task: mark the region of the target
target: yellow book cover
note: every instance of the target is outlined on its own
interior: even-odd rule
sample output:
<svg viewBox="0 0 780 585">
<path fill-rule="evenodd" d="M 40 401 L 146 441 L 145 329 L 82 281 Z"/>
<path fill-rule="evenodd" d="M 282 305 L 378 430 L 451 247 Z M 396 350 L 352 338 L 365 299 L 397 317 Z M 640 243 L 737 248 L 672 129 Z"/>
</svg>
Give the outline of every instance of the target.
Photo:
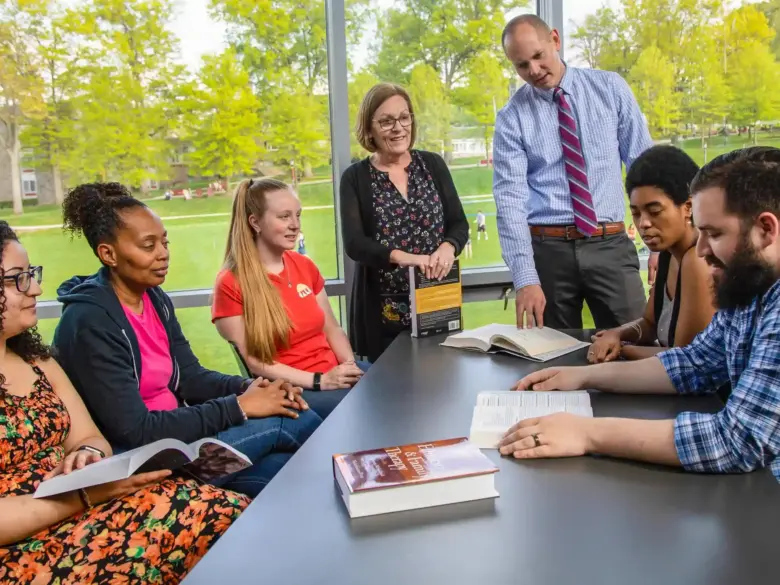
<svg viewBox="0 0 780 585">
<path fill-rule="evenodd" d="M 412 327 L 412 337 L 424 337 L 444 333 L 450 333 L 462 330 L 462 292 L 460 268 L 459 260 L 456 260 L 448 274 L 441 281 L 426 278 L 424 274 L 415 267 L 410 267 L 410 303 Z"/>
</svg>

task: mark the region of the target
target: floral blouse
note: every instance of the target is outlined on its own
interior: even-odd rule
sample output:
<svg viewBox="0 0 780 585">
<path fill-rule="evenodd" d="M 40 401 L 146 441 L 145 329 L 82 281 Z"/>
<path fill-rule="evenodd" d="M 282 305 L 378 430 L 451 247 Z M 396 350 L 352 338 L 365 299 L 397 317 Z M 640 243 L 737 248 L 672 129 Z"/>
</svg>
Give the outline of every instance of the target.
<svg viewBox="0 0 780 585">
<path fill-rule="evenodd" d="M 432 176 L 419 153 L 411 151 L 412 161 L 406 169 L 408 176 L 407 199 L 403 197 L 390 179 L 388 173 L 379 170 L 370 164 L 371 183 L 375 224 L 376 240 L 384 246 L 409 253 L 426 255 L 434 253 L 443 240 L 445 227 L 443 205 Z M 406 329 L 411 325 L 409 299 L 409 285 L 408 268 L 396 267 L 379 271 L 379 281 L 383 324 L 394 330 Z"/>
</svg>

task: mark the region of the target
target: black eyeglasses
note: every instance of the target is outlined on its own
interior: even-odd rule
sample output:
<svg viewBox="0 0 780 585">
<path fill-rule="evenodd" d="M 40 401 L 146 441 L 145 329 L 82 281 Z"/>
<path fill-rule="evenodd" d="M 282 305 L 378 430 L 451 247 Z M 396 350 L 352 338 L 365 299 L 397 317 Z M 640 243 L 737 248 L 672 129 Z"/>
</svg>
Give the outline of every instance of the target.
<svg viewBox="0 0 780 585">
<path fill-rule="evenodd" d="M 20 272 L 16 274 L 3 276 L 3 281 L 8 281 L 13 280 L 18 291 L 22 293 L 25 293 L 29 291 L 33 278 L 34 278 L 39 285 L 42 281 L 42 274 L 43 266 L 31 266 L 28 270 Z"/>
<path fill-rule="evenodd" d="M 409 113 L 405 113 L 398 118 L 386 117 L 375 121 L 383 131 L 388 131 L 393 129 L 397 122 L 404 128 L 410 127 L 413 121 L 413 114 Z"/>
</svg>

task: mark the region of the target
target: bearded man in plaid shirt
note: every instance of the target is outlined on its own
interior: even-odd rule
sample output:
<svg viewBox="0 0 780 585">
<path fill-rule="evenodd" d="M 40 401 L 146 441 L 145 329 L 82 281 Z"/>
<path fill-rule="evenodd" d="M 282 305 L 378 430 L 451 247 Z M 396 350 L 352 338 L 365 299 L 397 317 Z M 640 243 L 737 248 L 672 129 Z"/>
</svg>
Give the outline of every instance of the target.
<svg viewBox="0 0 780 585">
<path fill-rule="evenodd" d="M 521 458 L 573 456 L 593 453 L 676 466 L 695 472 L 724 473 L 748 472 L 768 466 L 780 482 L 780 254 L 780 148 L 754 147 L 721 155 L 701 169 L 691 185 L 694 219 L 700 233 L 696 251 L 710 265 L 718 311 L 711 324 L 686 347 L 671 349 L 652 358 L 636 362 L 614 362 L 584 367 L 550 368 L 530 375 L 518 382 L 516 390 L 565 390 L 594 389 L 616 393 L 711 394 L 728 383 L 733 389 L 722 410 L 714 414 L 684 412 L 672 420 L 642 420 L 579 417 L 565 413 L 521 421 L 508 431 L 499 448 L 503 454 Z"/>
</svg>

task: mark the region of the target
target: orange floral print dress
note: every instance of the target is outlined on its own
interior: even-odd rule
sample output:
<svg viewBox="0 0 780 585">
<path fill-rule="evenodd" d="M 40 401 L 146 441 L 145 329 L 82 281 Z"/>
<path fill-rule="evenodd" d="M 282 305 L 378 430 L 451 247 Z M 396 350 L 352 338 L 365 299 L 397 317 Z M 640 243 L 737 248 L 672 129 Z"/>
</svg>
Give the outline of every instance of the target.
<svg viewBox="0 0 780 585">
<path fill-rule="evenodd" d="M 0 584 L 66 585 L 106 584 L 113 585 L 178 583 L 240 514 L 250 501 L 244 496 L 188 480 L 171 478 L 123 498 L 101 504 L 10 546 L 0 546 Z M 31 393 L 23 398 L 0 392 L 0 498 L 32 494 L 44 475 L 61 461 L 65 455 L 63 444 L 70 430 L 70 416 L 40 368 L 33 366 L 38 378 Z"/>
</svg>

